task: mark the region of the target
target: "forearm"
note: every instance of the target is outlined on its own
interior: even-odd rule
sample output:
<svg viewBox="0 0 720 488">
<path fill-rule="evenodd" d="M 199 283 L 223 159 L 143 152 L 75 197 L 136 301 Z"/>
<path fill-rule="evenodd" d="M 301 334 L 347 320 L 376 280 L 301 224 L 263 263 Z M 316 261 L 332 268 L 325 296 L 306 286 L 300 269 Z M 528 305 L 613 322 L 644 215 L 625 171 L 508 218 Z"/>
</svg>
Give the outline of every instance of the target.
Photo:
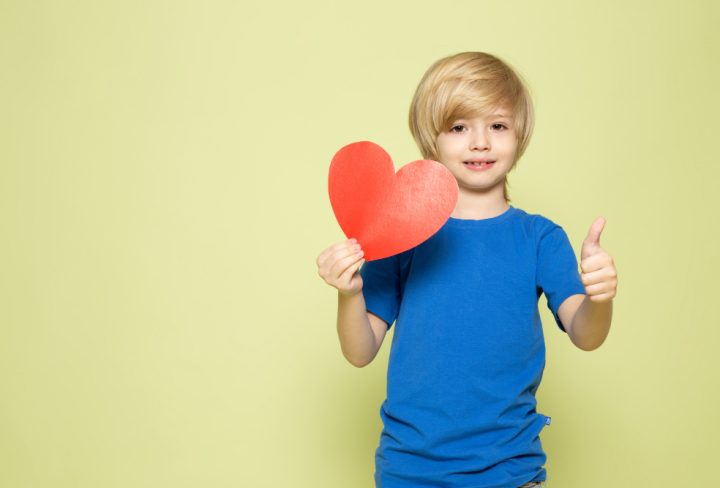
<svg viewBox="0 0 720 488">
<path fill-rule="evenodd" d="M 362 291 L 352 295 L 338 294 L 337 329 L 343 355 L 353 366 L 362 367 L 371 362 L 377 352 L 376 338 L 371 327 L 367 313 L 365 301 Z"/>
<path fill-rule="evenodd" d="M 570 330 L 570 337 L 573 343 L 579 348 L 586 351 L 590 351 L 599 347 L 605 340 L 609 332 L 612 318 L 612 300 L 599 303 L 591 301 L 587 295 L 583 301 L 574 316 Z"/>
</svg>

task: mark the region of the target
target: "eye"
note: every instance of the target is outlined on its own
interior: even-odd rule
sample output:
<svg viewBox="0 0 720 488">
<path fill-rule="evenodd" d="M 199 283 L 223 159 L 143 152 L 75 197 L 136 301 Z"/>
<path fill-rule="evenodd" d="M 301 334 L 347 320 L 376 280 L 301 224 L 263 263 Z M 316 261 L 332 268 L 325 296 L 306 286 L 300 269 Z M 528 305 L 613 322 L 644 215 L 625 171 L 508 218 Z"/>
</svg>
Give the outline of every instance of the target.
<svg viewBox="0 0 720 488">
<path fill-rule="evenodd" d="M 504 124 L 498 123 L 492 125 L 493 128 L 499 127 L 505 130 L 507 130 L 507 128 Z"/>
<path fill-rule="evenodd" d="M 459 124 L 451 127 L 450 132 L 456 132 L 454 133 L 460 132 L 465 128 L 463 125 Z M 455 129 L 459 129 L 460 130 L 455 130 Z"/>
</svg>

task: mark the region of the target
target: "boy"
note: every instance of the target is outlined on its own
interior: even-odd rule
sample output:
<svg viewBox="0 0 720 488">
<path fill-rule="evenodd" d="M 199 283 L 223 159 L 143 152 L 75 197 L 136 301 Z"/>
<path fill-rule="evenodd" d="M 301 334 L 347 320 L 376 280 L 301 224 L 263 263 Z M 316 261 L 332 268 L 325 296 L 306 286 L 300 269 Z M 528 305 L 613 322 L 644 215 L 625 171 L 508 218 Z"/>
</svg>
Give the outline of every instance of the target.
<svg viewBox="0 0 720 488">
<path fill-rule="evenodd" d="M 578 275 L 577 262 L 565 231 L 549 219 L 508 205 L 507 176 L 527 147 L 533 128 L 533 108 L 527 89 L 513 69 L 494 55 L 469 51 L 441 59 L 429 68 L 418 86 L 410 108 L 410 129 L 425 159 L 440 161 L 454 174 L 459 186 L 458 203 L 447 223 L 427 241 L 398 255 L 364 264 L 359 244 L 353 238 L 330 247 L 317 258 L 319 275 L 338 290 L 338 334 L 344 356 L 355 366 L 362 367 L 374 359 L 389 328 L 396 323 L 387 372 L 387 397 L 379 410 L 384 426 L 376 453 L 375 486 L 386 488 L 459 487 L 488 488 L 513 488 L 545 485 L 545 457 L 538 434 L 551 419 L 537 412 L 535 396 L 545 366 L 545 345 L 538 309 L 539 296 L 544 293 L 557 325 L 583 350 L 593 350 L 603 343 L 609 329 L 618 277 L 611 257 L 598 245 L 604 219 L 596 219 L 582 247 L 582 276 Z"/>
</svg>

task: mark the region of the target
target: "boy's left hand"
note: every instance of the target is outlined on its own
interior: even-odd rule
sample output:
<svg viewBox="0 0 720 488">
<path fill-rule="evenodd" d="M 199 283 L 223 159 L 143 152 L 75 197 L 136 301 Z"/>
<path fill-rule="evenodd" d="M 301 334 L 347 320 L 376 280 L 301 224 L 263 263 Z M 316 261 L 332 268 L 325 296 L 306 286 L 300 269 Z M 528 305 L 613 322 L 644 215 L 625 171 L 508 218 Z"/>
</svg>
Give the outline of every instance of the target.
<svg viewBox="0 0 720 488">
<path fill-rule="evenodd" d="M 600 236 L 605 224 L 605 218 L 599 217 L 593 223 L 583 243 L 581 253 L 581 279 L 590 300 L 597 303 L 609 302 L 616 296 L 617 282 L 617 272 L 612 257 L 600 247 Z"/>
</svg>

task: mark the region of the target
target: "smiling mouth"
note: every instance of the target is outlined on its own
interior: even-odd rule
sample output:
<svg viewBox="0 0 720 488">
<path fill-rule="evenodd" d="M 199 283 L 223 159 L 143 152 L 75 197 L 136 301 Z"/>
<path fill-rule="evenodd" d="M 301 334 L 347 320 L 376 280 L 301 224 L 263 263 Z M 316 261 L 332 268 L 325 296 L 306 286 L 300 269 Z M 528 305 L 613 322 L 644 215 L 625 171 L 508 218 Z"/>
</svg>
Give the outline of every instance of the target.
<svg viewBox="0 0 720 488">
<path fill-rule="evenodd" d="M 483 162 L 472 162 L 464 161 L 463 164 L 476 167 L 484 167 L 495 163 L 495 161 Z"/>
</svg>

